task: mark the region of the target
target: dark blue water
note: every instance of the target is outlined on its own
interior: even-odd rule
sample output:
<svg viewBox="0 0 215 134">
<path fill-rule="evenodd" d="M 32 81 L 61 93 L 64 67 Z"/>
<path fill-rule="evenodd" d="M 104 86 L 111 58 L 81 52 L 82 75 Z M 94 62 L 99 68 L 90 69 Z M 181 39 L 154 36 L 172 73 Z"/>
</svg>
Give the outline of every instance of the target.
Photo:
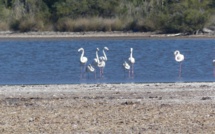
<svg viewBox="0 0 215 134">
<path fill-rule="evenodd" d="M 200 81 L 205 82 L 210 81 L 214 81 L 213 66 L 212 61 L 215 57 L 215 39 L 137 39 L 117 39 L 113 38 L 103 39 L 59 39 L 0 39 L 0 84 L 48 84 L 93 83 L 113 83 L 142 82 L 140 83 L 149 82 L 193 82 Z M 107 53 L 108 61 L 106 62 L 106 66 L 104 70 L 104 79 L 97 78 L 95 79 L 93 74 L 86 75 L 86 79 L 80 79 L 80 68 L 79 59 L 81 54 L 77 50 L 82 46 L 85 50 L 85 56 L 88 57 L 88 63 L 91 63 L 95 57 L 95 52 L 97 47 L 101 49 L 106 46 L 110 49 Z M 133 55 L 136 61 L 134 68 L 135 77 L 132 79 L 127 77 L 127 73 L 125 74 L 122 65 L 123 62 L 129 58 L 131 46 L 134 50 Z M 178 74 L 179 64 L 174 59 L 173 51 L 178 50 L 185 56 L 185 60 L 182 65 L 182 73 L 180 79 Z M 98 55 L 102 55 L 101 50 Z"/>
</svg>

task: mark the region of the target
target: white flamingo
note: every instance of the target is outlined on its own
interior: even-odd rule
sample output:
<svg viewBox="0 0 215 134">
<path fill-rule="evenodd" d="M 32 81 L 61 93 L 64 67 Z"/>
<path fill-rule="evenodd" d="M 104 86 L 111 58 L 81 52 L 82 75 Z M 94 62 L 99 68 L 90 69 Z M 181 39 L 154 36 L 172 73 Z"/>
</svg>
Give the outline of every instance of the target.
<svg viewBox="0 0 215 134">
<path fill-rule="evenodd" d="M 175 58 L 175 59 L 179 64 L 180 62 L 179 71 L 179 77 L 181 77 L 182 65 L 182 61 L 184 61 L 184 55 L 179 52 L 181 51 L 177 50 L 174 52 Z"/>
<path fill-rule="evenodd" d="M 98 62 L 97 58 L 98 57 L 94 58 L 94 63 L 92 63 L 96 66 L 98 66 Z M 96 57 L 98 54 L 99 48 L 97 48 L 96 51 Z"/>
<path fill-rule="evenodd" d="M 130 65 L 125 61 L 123 64 L 123 66 L 126 72 L 126 70 L 128 70 L 128 74 L 130 78 Z"/>
<path fill-rule="evenodd" d="M 105 50 L 109 51 L 107 50 L 110 50 L 106 47 L 104 47 L 103 50 L 103 56 L 100 57 L 100 61 L 101 60 L 107 61 L 108 60 L 106 55 Z"/>
<path fill-rule="evenodd" d="M 78 52 L 82 51 L 82 53 L 80 57 L 81 69 L 81 79 L 83 76 L 83 70 L 85 70 L 86 64 L 88 60 L 88 58 L 84 56 L 84 50 L 85 49 L 81 48 L 77 50 L 79 51 Z"/>
<path fill-rule="evenodd" d="M 103 70 L 105 66 L 105 62 L 103 58 L 99 59 L 98 53 L 99 49 L 97 47 L 96 56 L 96 60 L 94 59 L 95 62 L 97 62 L 97 65 L 100 69 L 100 77 L 104 76 L 103 75 Z"/>
<path fill-rule="evenodd" d="M 130 58 L 129 56 L 128 60 L 131 64 L 131 76 L 134 77 L 134 68 L 135 58 L 133 56 L 133 48 L 130 48 Z"/>
<path fill-rule="evenodd" d="M 97 57 L 99 49 L 98 47 L 96 50 L 96 58 L 94 58 L 93 63 L 92 63 L 94 67 L 98 67 L 98 61 Z M 96 77 L 97 72 L 96 74 L 96 68 L 95 71 L 95 79 Z M 99 67 L 99 69 L 100 69 L 100 68 Z M 100 70 L 100 72 L 101 72 L 101 71 Z"/>
</svg>

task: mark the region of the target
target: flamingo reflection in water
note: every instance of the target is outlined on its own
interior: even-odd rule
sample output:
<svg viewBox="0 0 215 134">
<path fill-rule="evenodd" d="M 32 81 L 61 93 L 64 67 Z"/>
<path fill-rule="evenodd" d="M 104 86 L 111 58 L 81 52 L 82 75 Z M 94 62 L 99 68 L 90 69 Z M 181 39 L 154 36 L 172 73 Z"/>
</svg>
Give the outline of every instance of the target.
<svg viewBox="0 0 215 134">
<path fill-rule="evenodd" d="M 179 77 L 181 77 L 182 69 L 182 63 L 184 60 L 184 55 L 179 52 L 181 51 L 177 50 L 174 52 L 176 63 L 177 61 L 180 65 L 179 66 Z"/>
</svg>

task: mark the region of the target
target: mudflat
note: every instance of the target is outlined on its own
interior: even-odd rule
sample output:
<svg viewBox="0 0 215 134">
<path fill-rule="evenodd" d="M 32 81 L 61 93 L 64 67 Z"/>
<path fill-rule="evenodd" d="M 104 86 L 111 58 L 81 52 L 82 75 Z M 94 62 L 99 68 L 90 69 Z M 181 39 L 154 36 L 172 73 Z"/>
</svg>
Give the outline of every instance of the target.
<svg viewBox="0 0 215 134">
<path fill-rule="evenodd" d="M 206 83 L 149 83 L 135 84 L 131 83 L 125 84 L 88 84 L 54 85 L 9 85 L 0 86 L 0 133 L 84 133 L 156 133 L 215 133 L 215 83 L 211 82 Z"/>
</svg>

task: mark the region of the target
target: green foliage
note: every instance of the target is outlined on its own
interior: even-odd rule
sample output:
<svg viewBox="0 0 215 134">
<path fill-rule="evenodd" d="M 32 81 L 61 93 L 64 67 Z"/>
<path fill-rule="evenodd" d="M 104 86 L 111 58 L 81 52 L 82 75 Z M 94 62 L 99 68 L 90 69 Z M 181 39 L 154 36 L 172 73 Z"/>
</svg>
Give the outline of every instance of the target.
<svg viewBox="0 0 215 134">
<path fill-rule="evenodd" d="M 9 29 L 22 32 L 31 31 L 56 30 L 59 31 L 131 31 L 158 31 L 164 33 L 175 33 L 180 32 L 189 33 L 193 33 L 198 30 L 200 30 L 205 26 L 215 25 L 214 18 L 215 8 L 215 4 L 214 0 L 0 0 L 0 30 L 7 30 Z"/>
<path fill-rule="evenodd" d="M 199 2 L 195 0 L 185 0 L 181 2 L 176 2 L 166 3 L 165 8 L 157 14 L 155 15 L 157 19 L 158 25 L 159 30 L 165 33 L 175 33 L 179 32 L 188 33 L 192 33 L 198 30 L 201 30 L 204 26 L 208 20 L 209 16 L 208 7 L 208 2 Z"/>
<path fill-rule="evenodd" d="M 92 16 L 113 17 L 116 15 L 117 8 L 119 3 L 115 0 L 89 0 L 91 1 L 85 0 L 78 0 L 80 1 L 74 0 L 64 0 L 56 2 L 53 6 L 58 19 L 62 17 L 62 16 L 69 17 L 74 19 L 75 18 L 87 17 Z"/>
</svg>

